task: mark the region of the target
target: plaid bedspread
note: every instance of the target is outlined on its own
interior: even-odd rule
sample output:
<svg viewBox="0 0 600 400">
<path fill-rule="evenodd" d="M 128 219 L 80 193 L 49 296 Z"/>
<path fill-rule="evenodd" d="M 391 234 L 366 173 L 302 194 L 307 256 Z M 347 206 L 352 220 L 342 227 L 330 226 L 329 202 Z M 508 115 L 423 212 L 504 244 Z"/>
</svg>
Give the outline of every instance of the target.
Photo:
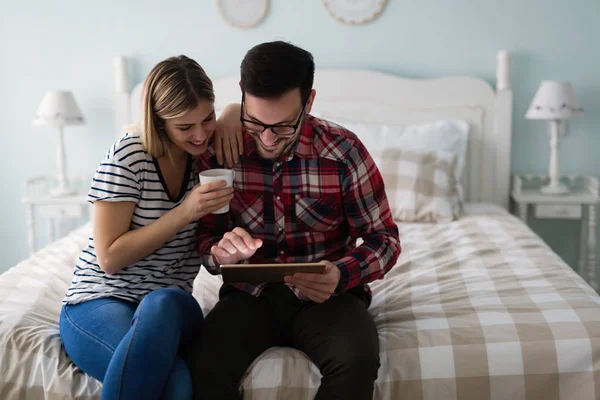
<svg viewBox="0 0 600 400">
<path fill-rule="evenodd" d="M 600 397 L 600 297 L 573 271 L 518 219 L 506 214 L 466 216 L 457 221 L 444 224 L 400 224 L 403 252 L 396 267 L 383 279 L 372 284 L 374 296 L 370 310 L 379 329 L 381 349 L 381 365 L 373 399 L 560 399 L 594 399 Z M 61 299 L 70 280 L 73 262 L 89 233 L 87 228 L 75 232 L 33 256 L 0 277 L 0 399 L 98 399 L 101 385 L 74 366 L 62 350 L 57 325 Z M 242 383 L 245 399 L 313 399 L 320 383 L 321 374 L 303 353 L 287 348 L 272 348 L 260 356 L 249 369 Z M 197 279 L 194 294 L 206 313 L 214 306 L 220 279 L 202 271 Z"/>
</svg>

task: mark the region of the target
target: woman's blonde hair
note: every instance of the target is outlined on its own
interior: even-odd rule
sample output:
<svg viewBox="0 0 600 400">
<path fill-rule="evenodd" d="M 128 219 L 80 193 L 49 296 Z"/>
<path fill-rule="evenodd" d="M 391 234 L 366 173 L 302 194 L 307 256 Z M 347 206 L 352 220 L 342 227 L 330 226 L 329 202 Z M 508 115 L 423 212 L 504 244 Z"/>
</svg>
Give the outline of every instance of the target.
<svg viewBox="0 0 600 400">
<path fill-rule="evenodd" d="M 214 92 L 212 82 L 206 74 L 203 68 L 195 61 L 183 55 L 171 57 L 157 64 L 149 73 L 144 83 L 142 96 L 141 113 L 141 137 L 145 150 L 155 158 L 170 155 L 170 140 L 165 130 L 164 120 L 179 117 L 197 106 L 201 100 L 214 101 Z"/>
</svg>

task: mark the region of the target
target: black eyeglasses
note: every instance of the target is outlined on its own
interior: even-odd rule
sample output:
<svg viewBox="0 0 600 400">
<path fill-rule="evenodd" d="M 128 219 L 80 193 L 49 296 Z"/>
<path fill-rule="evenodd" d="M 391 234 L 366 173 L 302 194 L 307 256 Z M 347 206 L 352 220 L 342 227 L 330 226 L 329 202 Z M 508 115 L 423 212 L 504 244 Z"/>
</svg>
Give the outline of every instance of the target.
<svg viewBox="0 0 600 400">
<path fill-rule="evenodd" d="M 296 131 L 302 119 L 307 103 L 308 99 L 305 101 L 302 109 L 295 124 L 291 125 L 274 124 L 274 125 L 265 124 L 261 122 L 253 120 L 249 120 L 244 118 L 244 114 L 245 94 L 242 95 L 240 120 L 242 124 L 250 134 L 260 134 L 267 129 L 271 129 L 272 132 L 276 135 L 285 136 L 289 136 L 293 135 Z"/>
</svg>

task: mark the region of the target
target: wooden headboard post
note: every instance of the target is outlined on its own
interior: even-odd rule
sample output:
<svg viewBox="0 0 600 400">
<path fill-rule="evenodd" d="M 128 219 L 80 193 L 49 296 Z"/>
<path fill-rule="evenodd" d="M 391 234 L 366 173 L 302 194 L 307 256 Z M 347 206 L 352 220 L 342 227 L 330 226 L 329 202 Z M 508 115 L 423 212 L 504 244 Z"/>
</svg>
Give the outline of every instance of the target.
<svg viewBox="0 0 600 400">
<path fill-rule="evenodd" d="M 125 57 L 121 56 L 116 56 L 113 61 L 115 72 L 115 124 L 115 135 L 117 139 L 121 138 L 124 134 L 125 127 L 134 121 L 129 120 L 130 112 L 130 84 L 127 61 Z"/>
<path fill-rule="evenodd" d="M 493 202 L 502 206 L 507 210 L 509 206 L 510 176 L 512 129 L 513 97 L 511 86 L 511 58 L 509 52 L 505 50 L 501 50 L 497 54 L 496 87 L 494 126 L 495 159 L 494 161 L 495 173 L 491 174 L 495 177 L 495 181 L 489 189 L 493 194 Z M 490 161 L 489 165 L 493 165 Z"/>
</svg>

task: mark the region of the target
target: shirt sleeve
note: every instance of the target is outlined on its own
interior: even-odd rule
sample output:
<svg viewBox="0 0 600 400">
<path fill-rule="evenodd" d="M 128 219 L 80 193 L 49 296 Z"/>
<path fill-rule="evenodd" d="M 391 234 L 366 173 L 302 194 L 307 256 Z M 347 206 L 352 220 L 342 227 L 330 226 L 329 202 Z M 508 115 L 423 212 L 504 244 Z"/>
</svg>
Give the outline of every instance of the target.
<svg viewBox="0 0 600 400">
<path fill-rule="evenodd" d="M 112 202 L 125 201 L 133 202 L 137 204 L 140 200 L 141 190 L 140 175 L 137 161 L 144 153 L 143 151 L 122 147 L 116 148 L 113 146 L 106 155 L 98 167 L 94 175 L 90 189 L 88 193 L 87 200 L 92 203 L 99 200 Z"/>
<path fill-rule="evenodd" d="M 359 285 L 368 283 L 377 279 L 381 279 L 395 264 L 401 252 L 398 226 L 394 223 L 386 195 L 383 179 L 375 163 L 361 141 L 357 140 L 348 155 L 345 172 L 341 182 L 344 195 L 343 204 L 344 210 L 349 226 L 349 234 L 354 239 L 362 238 L 363 244 L 349 250 L 345 256 L 333 263 L 341 270 L 341 278 L 335 293 L 340 293 Z"/>
</svg>

